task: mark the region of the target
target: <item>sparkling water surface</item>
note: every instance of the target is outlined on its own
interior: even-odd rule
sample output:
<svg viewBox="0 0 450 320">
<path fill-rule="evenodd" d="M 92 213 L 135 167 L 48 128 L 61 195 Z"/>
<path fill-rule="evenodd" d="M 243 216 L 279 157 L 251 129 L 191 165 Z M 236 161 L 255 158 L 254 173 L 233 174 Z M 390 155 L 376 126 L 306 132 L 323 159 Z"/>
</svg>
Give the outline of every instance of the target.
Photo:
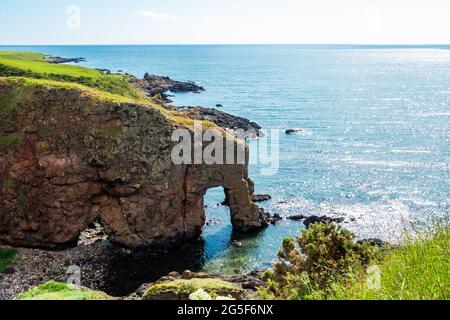
<svg viewBox="0 0 450 320">
<path fill-rule="evenodd" d="M 405 232 L 429 226 L 437 219 L 449 220 L 450 188 L 449 162 L 450 158 L 449 122 L 450 118 L 450 46 L 287 46 L 64 46 L 0 47 L 0 50 L 35 51 L 67 57 L 85 57 L 88 61 L 82 65 L 114 71 L 121 70 L 142 77 L 145 72 L 168 76 L 178 80 L 192 80 L 207 88 L 203 94 L 178 94 L 174 99 L 176 105 L 223 106 L 222 110 L 257 122 L 265 129 L 282 129 L 279 142 L 280 160 L 278 174 L 265 177 L 260 170 L 268 165 L 251 165 L 250 172 L 258 193 L 272 194 L 273 199 L 261 205 L 269 211 L 286 217 L 294 214 L 342 216 L 346 218 L 344 225 L 355 231 L 359 238 L 375 237 L 397 242 Z M 198 269 L 219 272 L 244 272 L 267 266 L 275 257 L 283 237 L 297 235 L 303 227 L 302 223 L 285 220 L 258 234 L 239 239 L 243 246 L 239 248 L 231 246 L 232 234 L 228 208 L 218 205 L 224 199 L 223 190 L 213 189 L 206 196 L 208 218 L 213 222 L 204 231 L 204 254 Z M 302 133 L 285 136 L 284 131 L 291 128 L 303 128 Z M 256 152 L 258 141 L 250 141 L 251 152 Z"/>
</svg>

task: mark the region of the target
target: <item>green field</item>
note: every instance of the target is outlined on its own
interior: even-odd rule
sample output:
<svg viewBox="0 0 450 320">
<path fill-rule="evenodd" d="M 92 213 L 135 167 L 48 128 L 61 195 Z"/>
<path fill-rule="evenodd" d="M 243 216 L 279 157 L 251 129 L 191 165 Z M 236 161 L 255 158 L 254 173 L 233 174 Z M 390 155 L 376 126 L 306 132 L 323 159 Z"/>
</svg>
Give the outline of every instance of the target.
<svg viewBox="0 0 450 320">
<path fill-rule="evenodd" d="M 51 281 L 33 288 L 27 292 L 21 294 L 17 299 L 20 300 L 106 300 L 111 299 L 105 293 L 97 291 L 81 288 L 76 287 L 63 283 Z"/>
<path fill-rule="evenodd" d="M 144 95 L 140 92 L 129 82 L 128 78 L 122 75 L 106 75 L 96 70 L 79 66 L 60 64 L 54 64 L 47 62 L 45 56 L 39 53 L 4 52 L 0 52 L 0 77 L 23 77 L 56 81 L 77 83 L 89 87 L 130 98 L 139 99 L 144 98 Z"/>
</svg>

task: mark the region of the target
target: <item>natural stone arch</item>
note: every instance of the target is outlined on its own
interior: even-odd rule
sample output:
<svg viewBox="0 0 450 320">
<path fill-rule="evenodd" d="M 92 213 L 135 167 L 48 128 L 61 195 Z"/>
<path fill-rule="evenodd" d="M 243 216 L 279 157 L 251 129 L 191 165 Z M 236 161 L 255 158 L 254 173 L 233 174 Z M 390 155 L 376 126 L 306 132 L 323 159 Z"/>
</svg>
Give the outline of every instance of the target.
<svg viewBox="0 0 450 320">
<path fill-rule="evenodd" d="M 260 210 L 250 199 L 254 185 L 248 177 L 247 161 L 243 164 L 217 165 L 174 165 L 171 160 L 171 151 L 175 144 L 171 140 L 171 131 L 184 125 L 173 121 L 157 108 L 102 99 L 76 89 L 48 86 L 23 88 L 29 100 L 10 99 L 20 84 L 2 84 L 0 88 L 0 101 L 11 101 L 17 111 L 15 118 L 0 127 L 0 136 L 7 136 L 14 132 L 20 134 L 20 142 L 0 154 L 0 241 L 15 246 L 40 247 L 60 247 L 74 244 L 82 231 L 99 217 L 111 240 L 128 247 L 151 246 L 168 246 L 199 235 L 205 222 L 203 199 L 207 189 L 220 186 L 224 187 L 230 206 L 232 224 L 237 231 L 250 231 L 266 226 Z M 242 147 L 243 143 L 235 141 Z"/>
</svg>

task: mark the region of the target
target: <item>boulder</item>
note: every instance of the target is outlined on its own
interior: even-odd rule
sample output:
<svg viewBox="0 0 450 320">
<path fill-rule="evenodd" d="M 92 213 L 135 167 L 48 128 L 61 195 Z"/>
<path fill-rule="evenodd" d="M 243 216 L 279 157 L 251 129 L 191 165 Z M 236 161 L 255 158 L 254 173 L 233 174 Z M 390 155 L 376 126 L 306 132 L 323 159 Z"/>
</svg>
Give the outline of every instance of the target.
<svg viewBox="0 0 450 320">
<path fill-rule="evenodd" d="M 304 131 L 303 129 L 298 128 L 296 129 L 290 129 L 286 130 L 285 134 L 287 135 L 291 135 L 296 133 L 300 133 Z"/>
<path fill-rule="evenodd" d="M 304 222 L 303 222 L 306 227 L 309 228 L 310 225 L 318 223 L 341 223 L 346 219 L 344 218 L 334 218 L 326 216 L 312 216 L 307 218 L 306 218 Z"/>
<path fill-rule="evenodd" d="M 149 286 L 146 291 L 143 297 L 143 300 L 188 300 L 190 295 L 200 289 L 204 290 L 206 292 L 213 298 L 220 296 L 223 297 L 230 297 L 236 299 L 242 299 L 246 291 L 241 287 L 230 282 L 214 278 L 194 278 L 189 280 L 183 279 L 178 279 L 171 281 L 157 283 Z"/>
<path fill-rule="evenodd" d="M 272 199 L 272 196 L 268 195 L 264 194 L 266 195 L 253 195 L 252 197 L 252 201 L 255 202 L 262 202 L 267 201 Z"/>
</svg>

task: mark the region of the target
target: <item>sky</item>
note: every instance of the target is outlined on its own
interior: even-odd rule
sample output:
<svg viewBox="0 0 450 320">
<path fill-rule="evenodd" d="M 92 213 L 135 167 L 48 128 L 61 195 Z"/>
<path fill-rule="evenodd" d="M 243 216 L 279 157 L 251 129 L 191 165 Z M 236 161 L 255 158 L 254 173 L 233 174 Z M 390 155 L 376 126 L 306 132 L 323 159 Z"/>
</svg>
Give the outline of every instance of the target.
<svg viewBox="0 0 450 320">
<path fill-rule="evenodd" d="M 291 44 L 450 44 L 450 0 L 163 0 L 0 0 L 0 45 L 94 44 Z"/>
</svg>

